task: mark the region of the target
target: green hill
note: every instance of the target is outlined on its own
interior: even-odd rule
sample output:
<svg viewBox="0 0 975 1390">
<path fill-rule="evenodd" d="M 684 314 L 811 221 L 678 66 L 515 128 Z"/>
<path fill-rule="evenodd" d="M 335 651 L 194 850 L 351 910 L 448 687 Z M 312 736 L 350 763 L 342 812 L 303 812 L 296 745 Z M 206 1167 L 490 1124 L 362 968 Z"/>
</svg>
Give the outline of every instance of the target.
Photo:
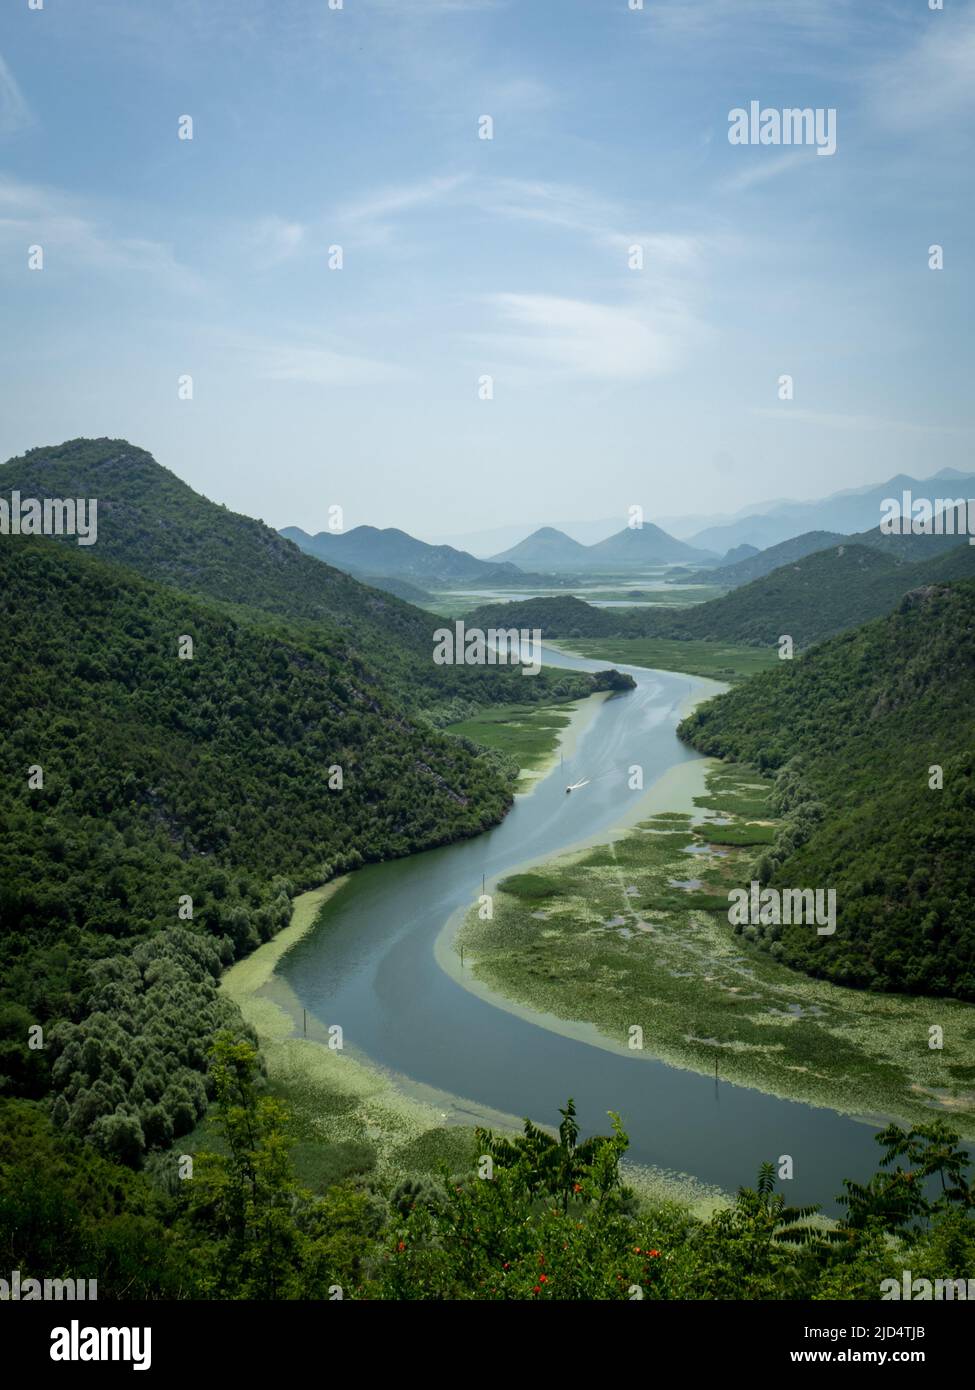
<svg viewBox="0 0 975 1390">
<path fill-rule="evenodd" d="M 758 939 L 786 962 L 837 982 L 864 987 L 951 995 L 975 1001 L 975 920 L 971 907 L 975 883 L 975 582 L 930 584 L 904 596 L 893 614 L 823 643 L 798 661 L 784 663 L 698 709 L 681 727 L 680 734 L 702 752 L 780 770 L 776 796 L 788 826 L 757 873 L 774 886 L 836 889 L 838 926 L 834 936 L 820 936 L 809 926 L 758 928 Z M 928 782 L 934 766 L 943 768 L 943 789 L 933 789 Z"/>
<path fill-rule="evenodd" d="M 558 640 L 576 637 L 656 637 L 674 640 L 710 640 L 736 644 L 774 646 L 782 635 L 790 635 L 798 647 L 807 647 L 838 632 L 890 612 L 905 593 L 926 584 L 975 577 L 975 548 L 962 543 L 917 564 L 904 564 L 881 550 L 846 543 L 807 555 L 709 602 L 678 609 L 654 607 L 599 609 L 570 596 L 482 606 L 468 616 L 467 622 L 483 625 L 540 626 L 545 637 Z"/>
<path fill-rule="evenodd" d="M 563 572 L 583 568 L 587 565 L 588 548 L 557 529 L 543 526 L 513 547 L 494 557 L 496 563 L 512 563 L 523 570 L 531 570 Z"/>
<path fill-rule="evenodd" d="M 433 545 L 422 541 L 397 528 L 379 528 L 363 525 L 346 532 L 321 532 L 311 535 L 296 527 L 283 528 L 281 534 L 299 546 L 302 550 L 354 575 L 372 574 L 393 577 L 435 586 L 467 582 L 487 584 L 502 582 L 517 583 L 525 578 L 518 566 L 481 560 L 449 545 Z"/>
<path fill-rule="evenodd" d="M 816 552 L 832 546 L 852 542 L 842 534 L 823 531 L 813 531 L 787 540 L 761 551 L 745 546 L 737 547 L 752 552 L 733 560 L 727 555 L 720 566 L 695 572 L 693 582 L 731 588 L 745 584 Z"/>
<path fill-rule="evenodd" d="M 200 495 L 146 452 L 123 440 L 77 439 L 54 447 L 34 449 L 0 467 L 0 494 L 18 489 L 23 496 L 69 496 L 98 498 L 98 539 L 93 547 L 78 547 L 72 538 L 63 538 L 75 554 L 119 562 L 147 578 L 226 605 L 241 618 L 291 624 L 313 624 L 340 649 L 382 675 L 382 684 L 408 707 L 443 712 L 443 717 L 465 717 L 458 701 L 471 705 L 535 700 L 588 693 L 585 681 L 564 673 L 556 678 L 544 672 L 529 681 L 509 668 L 434 666 L 432 633 L 441 620 L 386 592 L 382 592 L 307 554 L 261 521 L 232 512 Z"/>
<path fill-rule="evenodd" d="M 240 1016 L 215 994 L 221 966 L 272 936 L 289 918 L 291 895 L 365 862 L 398 856 L 478 833 L 500 819 L 511 802 L 511 782 L 498 757 L 434 729 L 482 706 L 584 695 L 602 686 L 587 673 L 543 673 L 527 681 L 517 668 L 434 666 L 432 632 L 442 621 L 308 557 L 265 525 L 203 499 L 144 452 L 121 441 L 78 441 L 13 460 L 0 470 L 0 491 L 98 499 L 98 542 L 3 536 L 0 560 L 6 638 L 0 688 L 0 1090 L 35 1097 L 55 1089 L 55 1122 L 129 1163 L 191 1129 L 207 1106 L 207 1050 L 217 1028 L 242 1029 Z M 27 1046 L 33 1025 L 46 1029 L 43 1050 Z M 184 636 L 194 640 L 193 659 L 179 660 L 177 646 Z"/>
<path fill-rule="evenodd" d="M 0 705 L 0 1068 L 8 1093 L 42 1094 L 52 1076 L 70 1128 L 97 1138 L 99 1121 L 121 1109 L 133 1123 L 112 1127 L 107 1146 L 128 1145 L 136 1126 L 146 1141 L 192 1127 L 199 1110 L 208 1034 L 224 1018 L 211 989 L 221 966 L 271 936 L 290 916 L 289 895 L 366 861 L 390 858 L 478 833 L 501 818 L 511 801 L 510 786 L 485 757 L 409 716 L 362 664 L 310 626 L 303 637 L 282 637 L 206 603 L 45 539 L 4 537 L 0 550 L 5 636 Z M 43 1052 L 27 1049 L 28 1029 L 37 1023 L 53 1032 Z M 165 981 L 165 1009 L 145 1006 L 146 992 Z M 178 641 L 193 638 L 193 659 L 178 659 Z M 177 915 L 183 894 L 192 898 L 192 919 Z M 43 785 L 29 787 L 29 770 L 39 768 Z M 140 1050 L 153 1077 L 140 1077 Z"/>
</svg>

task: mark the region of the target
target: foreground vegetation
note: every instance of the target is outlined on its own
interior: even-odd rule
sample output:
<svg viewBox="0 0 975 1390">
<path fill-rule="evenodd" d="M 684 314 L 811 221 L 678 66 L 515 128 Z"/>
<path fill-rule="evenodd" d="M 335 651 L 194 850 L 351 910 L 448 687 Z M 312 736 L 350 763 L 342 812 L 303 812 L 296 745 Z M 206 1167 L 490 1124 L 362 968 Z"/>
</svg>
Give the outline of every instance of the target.
<svg viewBox="0 0 975 1390">
<path fill-rule="evenodd" d="M 728 920 L 729 889 L 749 883 L 753 865 L 782 830 L 770 807 L 771 782 L 743 769 L 720 767 L 708 774 L 708 795 L 695 799 L 706 821 L 673 812 L 657 815 L 611 843 L 562 857 L 503 880 L 493 897 L 493 919 L 482 920 L 472 911 L 456 941 L 474 978 L 538 1012 L 596 1024 L 609 1043 L 627 1051 L 630 1028 L 640 1026 L 646 1055 L 696 1070 L 765 1091 L 851 1113 L 895 1115 L 915 1123 L 947 1111 L 962 1134 L 975 1138 L 975 1070 L 970 1065 L 975 1039 L 975 1014 L 965 1003 L 845 989 L 806 977 L 783 965 L 777 944 L 763 950 L 755 928 L 733 929 Z M 932 1020 L 944 1030 L 943 1049 L 928 1046 Z"/>
<path fill-rule="evenodd" d="M 845 1184 L 843 1221 L 832 1228 L 815 1223 L 813 1209 L 791 1209 L 776 1191 L 772 1164 L 762 1165 L 754 1188 L 741 1188 L 733 1204 L 700 1221 L 675 1204 L 646 1206 L 625 1186 L 620 1167 L 628 1139 L 614 1116 L 611 1135 L 581 1140 L 570 1099 L 556 1137 L 527 1122 L 520 1138 L 478 1130 L 465 1161 L 429 1180 L 338 1182 L 317 1198 L 294 1175 L 288 1108 L 263 1088 L 257 1056 L 249 1043 L 218 1036 L 211 1061 L 220 1147 L 148 1174 L 124 1171 L 54 1128 L 36 1104 L 0 1101 L 0 1240 L 5 1266 L 28 1277 L 97 1279 L 99 1299 L 196 1298 L 450 1300 L 645 1299 L 878 1299 L 884 1278 L 967 1279 L 975 1261 L 975 1198 L 955 1136 L 940 1122 L 904 1131 L 892 1125 L 878 1137 L 884 1151 L 880 1172 L 865 1185 Z"/>
</svg>

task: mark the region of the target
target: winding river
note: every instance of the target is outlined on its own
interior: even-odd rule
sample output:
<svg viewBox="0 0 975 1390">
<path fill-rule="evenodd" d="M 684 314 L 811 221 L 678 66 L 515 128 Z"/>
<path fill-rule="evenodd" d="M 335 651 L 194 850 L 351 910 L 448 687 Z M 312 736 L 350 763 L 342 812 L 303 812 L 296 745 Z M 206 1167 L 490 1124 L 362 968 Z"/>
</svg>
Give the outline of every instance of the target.
<svg viewBox="0 0 975 1390">
<path fill-rule="evenodd" d="M 632 763 L 643 765 L 645 788 L 677 764 L 699 757 L 674 736 L 680 710 L 692 699 L 720 689 L 714 682 L 674 673 L 620 666 L 635 676 L 637 689 L 603 701 L 581 733 L 562 774 L 557 766 L 516 802 L 503 823 L 475 839 L 359 870 L 328 900 L 315 927 L 285 955 L 266 991 L 291 1010 L 300 1034 L 304 1008 L 317 1034 L 330 1024 L 342 1024 L 346 1046 L 409 1082 L 460 1098 L 460 1111 L 492 1111 L 557 1125 L 559 1105 L 574 1096 L 583 1132 L 607 1130 L 606 1111 L 619 1111 L 631 1140 L 630 1159 L 734 1191 L 741 1183 L 752 1184 L 760 1161 L 792 1155 L 795 1175 L 787 1194 L 791 1203 L 819 1202 L 832 1213 L 845 1176 L 862 1180 L 877 1167 L 873 1124 L 676 1068 L 636 1053 L 615 1052 L 554 1030 L 470 992 L 439 966 L 434 952 L 438 936 L 452 916 L 474 902 L 483 885 L 531 861 L 549 857 L 621 824 L 621 796 L 626 822 L 641 818 L 641 798 L 623 790 Z M 545 663 L 588 671 L 606 667 L 601 663 L 546 650 Z M 590 784 L 568 797 L 564 785 L 587 778 Z"/>
</svg>

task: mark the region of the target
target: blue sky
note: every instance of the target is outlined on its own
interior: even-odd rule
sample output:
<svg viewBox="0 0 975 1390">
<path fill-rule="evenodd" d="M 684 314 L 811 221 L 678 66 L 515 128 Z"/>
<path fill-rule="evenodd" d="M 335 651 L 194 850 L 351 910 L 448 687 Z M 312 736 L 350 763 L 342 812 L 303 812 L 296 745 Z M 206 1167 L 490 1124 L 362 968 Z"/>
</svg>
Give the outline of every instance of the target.
<svg viewBox="0 0 975 1390">
<path fill-rule="evenodd" d="M 275 524 L 325 528 L 329 505 L 342 505 L 346 524 L 397 525 L 428 538 L 525 521 L 611 516 L 639 503 L 648 516 L 730 510 L 771 497 L 811 497 L 904 472 L 972 467 L 971 310 L 975 4 L 951 0 L 937 12 L 921 0 L 677 0 L 496 0 L 307 0 L 45 0 L 41 11 L 7 0 L 0 24 L 0 457 L 76 435 L 127 436 L 209 496 Z M 765 107 L 836 108 L 837 151 L 729 144 L 728 112 L 755 99 Z M 44 246 L 44 271 L 27 271 L 28 246 Z M 928 270 L 930 244 L 944 245 L 945 270 Z M 780 375 L 794 377 L 794 400 L 778 400 Z M 628 269 L 628 247 L 644 247 L 644 270 Z M 344 268 L 328 270 L 328 246 L 343 246 Z M 193 401 L 177 398 L 181 375 L 193 375 Z M 478 139 L 479 116 L 493 117 L 494 140 Z M 194 118 L 193 141 L 176 138 L 183 114 Z M 494 399 L 477 399 L 482 374 L 494 378 Z"/>
</svg>

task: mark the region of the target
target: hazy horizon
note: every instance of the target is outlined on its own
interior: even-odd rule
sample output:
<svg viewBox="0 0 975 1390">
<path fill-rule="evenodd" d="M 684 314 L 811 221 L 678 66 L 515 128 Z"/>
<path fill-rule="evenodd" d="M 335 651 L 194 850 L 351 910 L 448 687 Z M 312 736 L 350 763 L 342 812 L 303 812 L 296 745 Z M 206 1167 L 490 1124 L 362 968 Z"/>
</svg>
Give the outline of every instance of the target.
<svg viewBox="0 0 975 1390">
<path fill-rule="evenodd" d="M 619 3 L 482 0 L 346 0 L 340 11 L 314 0 L 279 6 L 260 0 L 174 0 L 163 13 L 111 0 L 90 0 L 82 14 L 55 6 L 7 13 L 0 42 L 0 272 L 6 303 L 0 457 L 80 435 L 127 437 L 206 495 L 273 525 L 325 529 L 330 505 L 342 505 L 346 525 L 395 526 L 426 539 L 501 529 L 524 518 L 612 517 L 640 504 L 649 520 L 699 510 L 707 517 L 781 498 L 811 499 L 906 472 L 923 478 L 946 466 L 967 470 L 972 438 L 966 297 L 957 290 L 971 270 L 970 192 L 958 176 L 971 157 L 975 5 L 955 0 L 941 13 L 909 0 L 862 6 L 850 0 L 648 0 L 642 12 Z M 835 111 L 836 151 L 729 143 L 729 113 L 750 105 Z M 944 247 L 944 270 L 929 270 L 930 246 Z M 43 248 L 43 271 L 28 271 L 29 247 Z M 779 400 L 780 376 L 793 377 L 794 399 Z M 482 377 L 493 378 L 493 400 L 478 399 Z M 493 118 L 493 140 L 478 138 L 483 116 Z M 192 140 L 177 138 L 182 117 L 192 117 Z M 342 246 L 343 268 L 328 269 L 333 246 Z"/>
</svg>

